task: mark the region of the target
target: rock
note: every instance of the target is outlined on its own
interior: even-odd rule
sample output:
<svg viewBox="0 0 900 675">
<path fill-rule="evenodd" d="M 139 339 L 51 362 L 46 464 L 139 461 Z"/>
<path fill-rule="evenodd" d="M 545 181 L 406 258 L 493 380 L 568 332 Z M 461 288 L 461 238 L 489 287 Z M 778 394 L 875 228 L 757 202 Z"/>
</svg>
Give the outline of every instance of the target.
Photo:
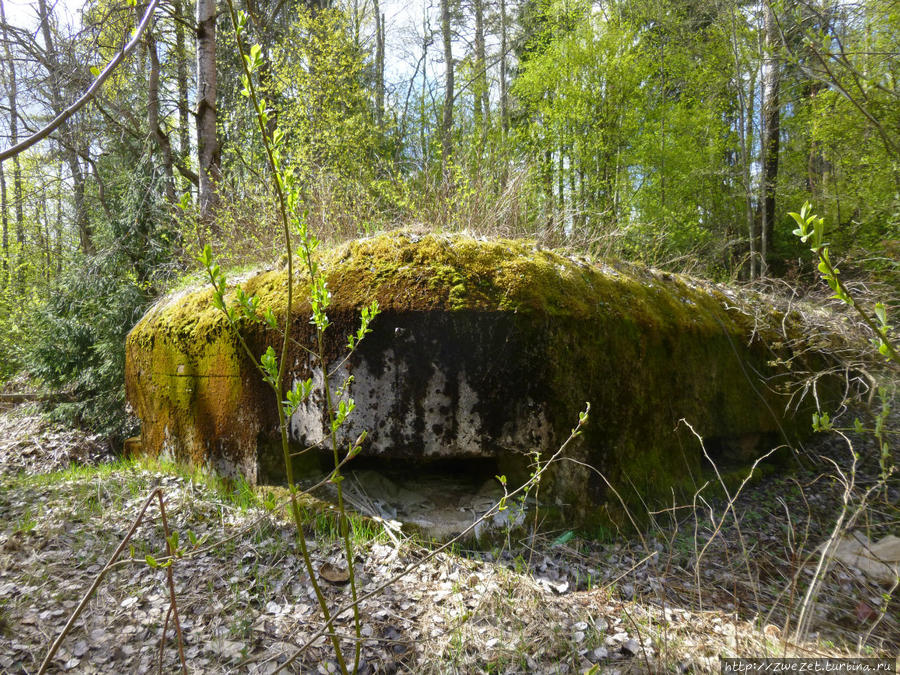
<svg viewBox="0 0 900 675">
<path fill-rule="evenodd" d="M 367 461 L 411 467 L 445 460 L 478 462 L 469 471 L 506 474 L 511 488 L 528 478 L 534 450 L 547 460 L 567 438 L 586 402 L 591 402 L 590 422 L 566 452 L 575 462 L 558 462 L 543 476 L 541 514 L 568 527 L 628 523 L 618 499 L 607 487 L 607 479 L 630 507 L 671 504 L 672 490 L 685 499 L 712 473 L 696 439 L 679 420 L 688 420 L 725 476 L 750 464 L 761 451 L 782 443 L 780 428 L 791 434 L 808 429 L 808 411 L 801 407 L 796 423 L 779 415 L 788 399 L 776 391 L 787 372 L 781 364 L 792 359 L 798 370 L 818 371 L 817 352 L 792 353 L 751 310 L 754 300 L 693 279 L 615 262 L 590 265 L 521 241 L 482 241 L 459 235 L 410 235 L 401 231 L 348 243 L 324 254 L 323 266 L 332 295 L 326 344 L 330 370 L 340 365 L 333 387 L 352 374 L 355 410 L 338 433 L 343 448 L 365 431 L 369 433 L 357 464 Z M 127 337 L 126 378 L 128 398 L 142 422 L 141 447 L 145 453 L 163 453 L 257 483 L 284 479 L 274 399 L 205 288 L 173 293 L 152 307 Z M 321 441 L 328 423 L 318 393 L 290 418 L 290 437 L 299 448 Z M 286 287 L 283 269 L 261 273 L 242 280 L 243 289 L 277 314 L 284 311 Z M 302 297 L 307 282 L 297 280 L 291 334 L 302 345 L 314 344 L 309 305 Z M 382 311 L 357 351 L 344 363 L 347 335 L 357 330 L 359 308 L 376 299 Z M 323 372 L 300 347 L 291 347 L 286 385 L 310 377 L 320 385 Z M 280 341 L 260 323 L 241 327 L 253 355 Z M 797 325 L 765 305 L 760 314 L 776 327 Z M 295 465 L 295 475 L 318 468 L 319 459 L 306 452 L 307 465 Z"/>
<path fill-rule="evenodd" d="M 900 537 L 889 535 L 874 543 L 863 533 L 859 531 L 854 531 L 839 540 L 832 554 L 834 558 L 851 567 L 859 570 L 867 577 L 887 587 L 892 585 L 900 575 Z M 827 542 L 817 548 L 817 553 L 821 553 Z"/>
<path fill-rule="evenodd" d="M 625 654 L 632 656 L 638 656 L 641 652 L 641 647 L 637 640 L 633 639 L 629 639 L 623 643 L 621 647 L 621 651 Z"/>
</svg>

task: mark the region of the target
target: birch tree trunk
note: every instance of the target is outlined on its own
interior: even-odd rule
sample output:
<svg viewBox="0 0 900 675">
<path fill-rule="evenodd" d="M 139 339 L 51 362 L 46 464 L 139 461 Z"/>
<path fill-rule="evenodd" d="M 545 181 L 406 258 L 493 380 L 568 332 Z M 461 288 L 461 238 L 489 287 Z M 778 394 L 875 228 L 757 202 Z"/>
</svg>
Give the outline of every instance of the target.
<svg viewBox="0 0 900 675">
<path fill-rule="evenodd" d="M 747 231 L 749 239 L 749 255 L 750 259 L 749 272 L 750 281 L 755 279 L 756 265 L 756 236 L 755 217 L 752 204 L 753 196 L 751 173 L 750 140 L 748 136 L 748 121 L 752 119 L 752 113 L 748 99 L 752 99 L 753 86 L 751 76 L 751 85 L 749 89 L 751 96 L 747 97 L 744 87 L 745 72 L 741 66 L 740 51 L 737 32 L 737 21 L 736 10 L 731 8 L 731 33 L 730 40 L 735 70 L 735 79 L 738 96 L 738 117 L 737 126 L 741 163 L 741 177 L 744 194 L 744 208 Z"/>
<path fill-rule="evenodd" d="M 444 98 L 441 128 L 441 162 L 442 174 L 446 180 L 449 176 L 449 163 L 452 151 L 453 112 L 454 96 L 454 66 L 452 52 L 452 45 L 451 24 L 449 0 L 441 0 L 441 24 L 445 70 L 445 94 Z"/>
<path fill-rule="evenodd" d="M 197 88 L 196 129 L 198 149 L 199 189 L 198 199 L 200 220 L 206 224 L 212 224 L 218 200 L 216 190 L 216 184 L 220 177 L 221 153 L 217 135 L 216 122 L 217 73 L 216 68 L 216 0 L 197 0 L 196 14 L 197 26 Z"/>
</svg>

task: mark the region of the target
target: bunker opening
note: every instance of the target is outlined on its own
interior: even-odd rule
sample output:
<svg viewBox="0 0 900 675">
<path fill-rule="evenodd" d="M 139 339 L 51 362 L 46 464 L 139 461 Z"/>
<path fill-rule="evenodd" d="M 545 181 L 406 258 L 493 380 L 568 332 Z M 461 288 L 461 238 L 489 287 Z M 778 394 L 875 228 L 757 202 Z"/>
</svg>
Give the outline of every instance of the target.
<svg viewBox="0 0 900 675">
<path fill-rule="evenodd" d="M 344 480 L 342 484 L 345 504 L 361 515 L 386 521 L 388 526 L 436 540 L 448 540 L 468 530 L 464 538 L 470 542 L 488 543 L 527 522 L 527 512 L 534 502 L 530 496 L 510 498 L 502 511 L 495 508 L 504 498 L 504 487 L 499 477 L 511 468 L 508 462 L 491 458 L 445 458 L 429 461 L 360 455 L 351 460 L 342 470 Z M 332 473 L 333 455 L 319 451 L 294 462 L 295 481 L 300 489 L 309 489 L 327 478 Z M 333 503 L 337 502 L 337 490 L 333 483 L 327 483 L 314 492 L 313 496 Z M 285 484 L 284 469 L 260 475 L 260 483 Z M 519 484 L 510 475 L 506 489 L 512 492 Z"/>
</svg>

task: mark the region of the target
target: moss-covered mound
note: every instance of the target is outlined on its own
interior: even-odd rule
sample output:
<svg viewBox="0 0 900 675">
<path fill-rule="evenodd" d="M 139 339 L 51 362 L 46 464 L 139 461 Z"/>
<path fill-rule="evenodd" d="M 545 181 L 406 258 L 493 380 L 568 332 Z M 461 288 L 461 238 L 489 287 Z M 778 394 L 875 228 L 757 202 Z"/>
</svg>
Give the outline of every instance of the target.
<svg viewBox="0 0 900 675">
<path fill-rule="evenodd" d="M 463 236 L 417 235 L 402 231 L 352 242 L 327 252 L 324 263 L 333 298 L 327 347 L 338 376 L 353 374 L 352 396 L 358 406 L 341 433 L 345 448 L 365 428 L 369 434 L 362 456 L 406 463 L 470 459 L 491 460 L 512 479 L 527 477 L 534 451 L 548 458 L 564 441 L 588 400 L 592 406 L 589 426 L 541 487 L 542 501 L 583 526 L 621 518 L 621 505 L 610 484 L 630 507 L 667 503 L 690 494 L 711 473 L 697 440 L 680 419 L 690 423 L 723 473 L 748 466 L 761 450 L 795 438 L 796 430 L 808 428 L 808 412 L 787 415 L 779 385 L 790 377 L 783 363 L 817 366 L 815 353 L 793 354 L 761 326 L 734 294 L 694 280 L 617 263 L 593 264 L 520 241 L 483 241 Z M 281 453 L 272 447 L 277 434 L 274 400 L 219 312 L 210 303 L 211 291 L 203 289 L 171 295 L 152 308 L 127 337 L 127 395 L 142 422 L 143 448 L 257 480 L 278 480 Z M 313 345 L 304 280 L 297 278 L 288 379 L 319 377 L 302 345 Z M 242 281 L 243 288 L 276 312 L 285 306 L 286 271 L 274 269 Z M 314 399 L 291 419 L 291 439 L 303 448 L 323 438 L 324 416 Z M 382 310 L 358 352 L 342 364 L 347 337 L 357 326 L 359 309 L 376 298 Z M 277 342 L 277 336 L 256 325 L 244 329 L 254 354 Z"/>
</svg>

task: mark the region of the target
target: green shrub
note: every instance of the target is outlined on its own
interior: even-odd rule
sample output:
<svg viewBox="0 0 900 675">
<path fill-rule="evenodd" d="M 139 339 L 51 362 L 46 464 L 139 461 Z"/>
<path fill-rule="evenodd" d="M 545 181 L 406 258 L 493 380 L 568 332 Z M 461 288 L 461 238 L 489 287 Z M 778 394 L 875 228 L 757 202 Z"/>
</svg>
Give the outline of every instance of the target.
<svg viewBox="0 0 900 675">
<path fill-rule="evenodd" d="M 124 273 L 122 255 L 106 253 L 87 260 L 80 270 L 75 268 L 61 277 L 35 319 L 39 339 L 35 340 L 27 355 L 27 368 L 51 390 L 62 390 L 71 394 L 74 400 L 56 403 L 50 412 L 52 418 L 85 427 L 118 440 L 133 433 L 137 421 L 126 413 L 124 385 L 124 344 L 126 334 L 142 314 L 150 299 L 146 285 L 140 284 L 133 274 Z"/>
</svg>

